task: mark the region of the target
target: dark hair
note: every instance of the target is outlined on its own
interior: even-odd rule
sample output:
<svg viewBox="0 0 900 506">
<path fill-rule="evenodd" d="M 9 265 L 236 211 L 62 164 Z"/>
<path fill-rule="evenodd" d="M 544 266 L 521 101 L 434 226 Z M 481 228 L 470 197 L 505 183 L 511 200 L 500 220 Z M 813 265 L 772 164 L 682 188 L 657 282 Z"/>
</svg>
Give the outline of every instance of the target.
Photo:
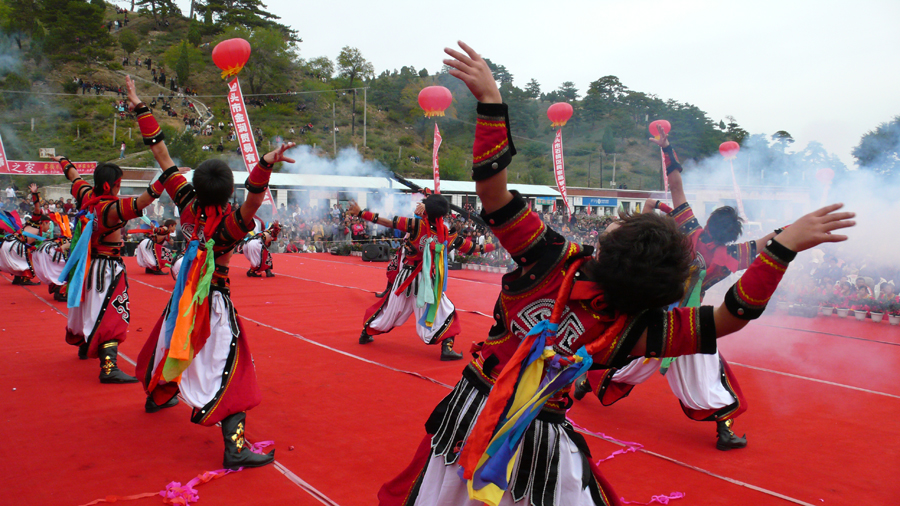
<svg viewBox="0 0 900 506">
<path fill-rule="evenodd" d="M 424 199 L 423 203 L 425 207 L 425 212 L 430 220 L 435 220 L 439 218 L 442 218 L 448 214 L 450 209 L 448 201 L 443 196 L 436 194 L 431 194 Z"/>
<path fill-rule="evenodd" d="M 97 195 L 109 195 L 117 180 L 121 178 L 123 174 L 122 169 L 117 165 L 110 163 L 101 163 L 95 168 L 93 176 L 94 178 L 94 190 Z M 109 190 L 103 187 L 108 184 Z"/>
<path fill-rule="evenodd" d="M 202 162 L 194 171 L 192 183 L 196 191 L 198 204 L 205 206 L 213 205 L 218 206 L 226 205 L 233 192 L 234 186 L 234 178 L 232 170 L 225 162 L 219 159 L 209 159 Z"/>
<path fill-rule="evenodd" d="M 726 245 L 734 242 L 741 236 L 743 219 L 740 217 L 735 209 L 729 206 L 723 206 L 712 212 L 707 221 L 706 230 L 715 243 L 721 245 Z"/>
<path fill-rule="evenodd" d="M 627 314 L 635 314 L 645 309 L 662 307 L 680 300 L 683 296 L 693 257 L 691 244 L 687 237 L 679 231 L 677 225 L 671 218 L 652 213 L 626 216 L 617 222 L 620 227 L 599 236 L 597 257 L 588 262 L 583 269 L 590 279 L 600 284 L 605 294 L 605 301 L 614 308 Z"/>
<path fill-rule="evenodd" d="M 177 223 L 176 221 L 172 219 L 169 219 L 164 221 L 163 225 L 167 227 L 177 225 Z"/>
</svg>

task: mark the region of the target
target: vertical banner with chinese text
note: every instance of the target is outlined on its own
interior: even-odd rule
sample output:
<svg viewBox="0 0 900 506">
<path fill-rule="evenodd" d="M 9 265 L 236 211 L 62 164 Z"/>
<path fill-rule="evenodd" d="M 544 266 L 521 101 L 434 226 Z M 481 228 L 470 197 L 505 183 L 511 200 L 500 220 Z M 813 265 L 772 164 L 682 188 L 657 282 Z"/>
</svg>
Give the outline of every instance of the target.
<svg viewBox="0 0 900 506">
<path fill-rule="evenodd" d="M 568 215 L 571 216 L 572 212 L 573 212 L 572 205 L 568 200 L 565 179 L 564 169 L 563 148 L 561 134 L 561 129 L 558 131 L 552 146 L 553 164 L 556 181 L 559 190 L 565 203 Z"/>
<path fill-rule="evenodd" d="M 246 169 L 249 173 L 260 160 L 258 152 L 238 79 L 236 76 L 229 84 L 228 103 L 234 126 L 234 131 L 237 138 Z M 277 206 L 268 186 L 265 192 L 263 204 L 271 203 L 273 211 L 273 217 L 277 217 Z"/>
<path fill-rule="evenodd" d="M 433 146 L 433 165 L 434 187 L 434 193 L 440 193 L 440 181 L 439 168 L 438 153 L 442 140 L 437 124 L 435 122 L 435 128 Z"/>
</svg>

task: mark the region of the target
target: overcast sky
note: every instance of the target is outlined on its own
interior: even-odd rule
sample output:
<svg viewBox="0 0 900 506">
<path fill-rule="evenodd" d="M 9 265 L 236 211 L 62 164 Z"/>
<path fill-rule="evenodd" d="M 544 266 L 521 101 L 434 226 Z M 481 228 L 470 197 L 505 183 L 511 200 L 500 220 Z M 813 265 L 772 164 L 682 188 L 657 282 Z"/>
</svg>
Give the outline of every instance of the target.
<svg viewBox="0 0 900 506">
<path fill-rule="evenodd" d="M 297 30 L 303 41 L 299 48 L 303 59 L 324 55 L 334 60 L 343 46 L 357 47 L 374 65 L 377 73 L 406 65 L 435 72 L 441 68 L 442 48 L 462 39 L 496 63 L 505 65 L 521 88 L 533 77 L 546 93 L 566 81 L 574 81 L 582 96 L 589 83 L 605 75 L 616 75 L 628 88 L 697 105 L 716 121 L 730 114 L 749 132 L 767 134 L 786 129 L 797 141 L 793 149 L 801 150 L 814 139 L 853 168 L 850 152 L 864 133 L 900 114 L 900 26 L 900 0 L 823 1 L 767 0 L 558 0 L 474 1 L 350 0 L 307 2 L 292 0 L 268 0 L 268 10 L 282 17 L 282 22 Z M 178 0 L 186 12 L 190 2 Z"/>
</svg>

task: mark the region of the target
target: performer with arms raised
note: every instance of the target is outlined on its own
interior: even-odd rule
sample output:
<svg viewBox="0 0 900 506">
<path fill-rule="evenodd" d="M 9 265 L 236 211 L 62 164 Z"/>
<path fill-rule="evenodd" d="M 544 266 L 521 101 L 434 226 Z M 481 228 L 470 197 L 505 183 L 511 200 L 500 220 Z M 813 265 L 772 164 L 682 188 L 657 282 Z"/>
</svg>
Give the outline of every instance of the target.
<svg viewBox="0 0 900 506">
<path fill-rule="evenodd" d="M 37 243 L 40 243 L 43 233 L 49 229 L 51 221 L 42 211 L 40 203 L 40 197 L 37 185 L 32 183 L 29 187 L 33 205 L 31 217 L 24 223 L 20 230 L 5 236 L 0 244 L 0 271 L 9 273 L 14 276 L 12 284 L 17 285 L 39 285 L 40 281 L 33 281 L 36 276 L 33 263 L 33 253 Z"/>
<path fill-rule="evenodd" d="M 171 250 L 165 246 L 171 235 L 175 230 L 177 223 L 175 220 L 170 219 L 165 221 L 162 227 L 157 227 L 147 231 L 149 236 L 139 243 L 135 253 L 136 260 L 139 266 L 144 268 L 147 274 L 161 275 L 165 274 L 164 268 L 169 267 L 173 260 L 173 254 Z"/>
<path fill-rule="evenodd" d="M 426 424 L 427 434 L 409 467 L 379 491 L 381 505 L 422 505 L 526 504 L 537 506 L 621 504 L 591 459 L 586 443 L 565 419 L 572 382 L 587 367 L 619 367 L 636 356 L 659 357 L 716 352 L 716 338 L 735 332 L 760 315 L 795 253 L 823 243 L 847 239 L 829 232 L 851 226 L 852 213 L 836 213 L 841 205 L 829 206 L 801 218 L 776 241 L 772 239 L 719 307 L 659 309 L 681 299 L 692 258 L 692 247 L 671 219 L 651 214 L 632 215 L 611 226 L 608 233 L 600 237 L 596 248 L 573 244 L 543 223 L 520 195 L 507 189 L 507 170 L 515 151 L 510 135 L 508 113 L 487 63 L 473 50 L 461 42 L 464 53 L 448 48 L 450 73 L 464 82 L 478 101 L 475 141 L 473 149 L 473 177 L 483 208 L 482 216 L 520 268 L 504 276 L 494 313 L 495 323 L 453 391 L 439 404 Z"/>
</svg>

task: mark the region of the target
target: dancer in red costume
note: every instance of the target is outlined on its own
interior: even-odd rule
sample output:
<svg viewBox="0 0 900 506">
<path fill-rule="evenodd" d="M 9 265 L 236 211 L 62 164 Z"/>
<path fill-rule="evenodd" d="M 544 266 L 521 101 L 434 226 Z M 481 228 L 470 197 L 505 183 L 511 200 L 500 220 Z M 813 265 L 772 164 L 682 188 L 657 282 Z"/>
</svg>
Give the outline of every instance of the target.
<svg viewBox="0 0 900 506">
<path fill-rule="evenodd" d="M 163 187 L 159 181 L 153 181 L 139 197 L 118 198 L 123 172 L 116 164 L 104 163 L 96 167 L 93 176 L 95 186 L 91 186 L 81 178 L 73 164 L 66 157 L 53 157 L 61 166 L 65 175 L 72 183 L 71 192 L 81 212 L 93 214 L 93 229 L 88 247 L 90 262 L 83 279 L 71 279 L 69 285 L 69 307 L 66 337 L 66 342 L 79 347 L 79 359 L 99 358 L 101 368 L 100 379 L 101 383 L 132 383 L 138 380 L 121 371 L 117 365 L 117 346 L 125 340 L 130 317 L 128 284 L 125 266 L 121 256 L 124 245 L 121 230 L 129 220 L 142 217 L 142 210 L 159 197 Z M 70 255 L 70 263 L 83 261 Z M 85 240 L 83 234 L 79 241 Z"/>
<path fill-rule="evenodd" d="M 245 184 L 248 194 L 244 203 L 234 210 L 229 203 L 234 189 L 233 172 L 224 161 L 216 159 L 206 160 L 197 167 L 190 184 L 174 164 L 162 139 L 155 137 L 158 126 L 149 109 L 137 96 L 133 81 L 127 79 L 128 98 L 137 114 L 141 131 L 160 167 L 167 167 L 159 178 L 180 212 L 181 226 L 186 238 L 192 239 L 182 262 L 190 262 L 179 274 L 175 292 L 173 296 L 139 355 L 136 369 L 147 394 L 144 410 L 150 413 L 176 405 L 178 392 L 193 409 L 191 421 L 204 426 L 213 426 L 220 422 L 225 446 L 223 466 L 229 469 L 263 466 L 274 461 L 274 451 L 265 455 L 253 452 L 244 439 L 246 411 L 259 404 L 261 397 L 252 358 L 243 328 L 230 299 L 229 265 L 235 246 L 253 227 L 253 216 L 262 203 L 274 163 L 283 161 L 294 162 L 283 154 L 295 144 L 289 143 L 265 155 L 250 173 Z"/>
<path fill-rule="evenodd" d="M 695 421 L 715 421 L 717 428 L 716 448 L 723 451 L 746 447 L 746 436 L 738 437 L 733 431 L 734 419 L 747 409 L 747 404 L 736 378 L 728 364 L 718 352 L 714 354 L 696 354 L 661 363 L 659 360 L 637 360 L 618 370 L 594 371 L 578 384 L 574 396 L 578 400 L 594 387 L 603 405 L 610 405 L 628 395 L 635 386 L 647 380 L 658 370 L 663 373 L 687 416 Z M 644 206 L 644 213 L 660 208 L 672 216 L 682 232 L 689 237 L 696 260 L 689 292 L 699 288 L 699 303 L 705 293 L 714 285 L 732 273 L 749 267 L 758 253 L 781 229 L 755 241 L 735 243 L 742 231 L 742 221 L 733 208 L 727 206 L 717 209 L 710 215 L 705 228 L 699 226 L 685 195 L 681 174 L 682 168 L 664 130 L 660 127 L 658 137 L 649 139 L 662 148 L 675 210 L 656 200 L 648 199 Z"/>
<path fill-rule="evenodd" d="M 273 261 L 269 248 L 274 240 L 276 241 L 281 230 L 279 222 L 275 221 L 264 231 L 255 235 L 243 242 L 242 252 L 250 263 L 251 267 L 247 272 L 247 277 L 261 277 L 263 273 L 268 277 L 274 277 L 273 268 Z"/>
<path fill-rule="evenodd" d="M 659 357 L 716 352 L 716 339 L 737 331 L 761 314 L 795 253 L 823 243 L 847 240 L 830 232 L 853 225 L 851 213 L 838 213 L 839 205 L 828 206 L 800 219 L 776 241 L 772 240 L 729 293 L 721 307 L 659 309 L 681 299 L 692 259 L 691 246 L 670 219 L 648 214 L 625 217 L 598 239 L 597 249 L 572 243 L 544 224 L 520 195 L 507 189 L 507 170 L 515 151 L 510 135 L 508 114 L 491 71 L 483 59 L 462 42 L 465 54 L 448 48 L 450 73 L 464 82 L 478 101 L 475 143 L 473 149 L 473 178 L 483 206 L 482 216 L 520 268 L 504 276 L 494 316 L 497 321 L 454 389 L 437 407 L 426 424 L 427 433 L 409 467 L 379 491 L 381 505 L 510 505 L 553 506 L 621 504 L 592 461 L 584 439 L 565 420 L 572 380 L 591 359 L 596 367 L 619 367 L 636 356 Z M 548 390 L 532 393 L 545 384 Z"/>
<path fill-rule="evenodd" d="M 149 236 L 139 243 L 135 252 L 135 257 L 139 266 L 145 268 L 146 274 L 165 275 L 164 269 L 170 267 L 174 259 L 172 251 L 164 245 L 170 240 L 170 235 L 174 232 L 177 225 L 177 221 L 169 219 L 165 221 L 162 227 L 157 227 L 148 231 Z"/>
<path fill-rule="evenodd" d="M 424 323 L 428 307 L 417 303 L 417 296 L 423 287 L 424 276 L 435 277 L 433 268 L 423 271 L 426 249 L 430 247 L 429 255 L 433 254 L 435 244 L 446 243 L 449 249 L 457 249 L 464 254 L 472 254 L 480 249 L 481 253 L 492 251 L 494 246 L 478 247 L 471 239 L 458 237 L 456 230 L 448 227 L 442 221 L 449 212 L 449 203 L 441 195 L 431 194 L 416 206 L 416 215 L 423 218 L 395 217 L 391 219 L 379 217 L 378 213 L 361 210 L 356 202 L 351 202 L 348 210 L 349 214 L 386 227 L 406 232 L 408 236 L 404 241 L 401 266 L 394 278 L 388 296 L 367 309 L 364 318 L 364 327 L 359 339 L 359 344 L 368 344 L 374 340 L 373 336 L 386 333 L 402 324 L 415 313 L 417 334 L 428 345 L 441 343 L 441 361 L 461 360 L 463 355 L 452 350 L 456 336 L 462 331 L 454 306 L 445 293 L 441 295 L 431 325 Z"/>
<path fill-rule="evenodd" d="M 40 237 L 49 227 L 51 220 L 42 211 L 40 204 L 40 198 L 37 185 L 31 183 L 30 187 L 33 206 L 32 215 L 17 232 L 6 235 L 0 243 L 0 271 L 14 275 L 12 285 L 39 285 L 40 281 L 34 281 L 35 274 L 32 256 L 37 243 L 40 243 Z"/>
</svg>

